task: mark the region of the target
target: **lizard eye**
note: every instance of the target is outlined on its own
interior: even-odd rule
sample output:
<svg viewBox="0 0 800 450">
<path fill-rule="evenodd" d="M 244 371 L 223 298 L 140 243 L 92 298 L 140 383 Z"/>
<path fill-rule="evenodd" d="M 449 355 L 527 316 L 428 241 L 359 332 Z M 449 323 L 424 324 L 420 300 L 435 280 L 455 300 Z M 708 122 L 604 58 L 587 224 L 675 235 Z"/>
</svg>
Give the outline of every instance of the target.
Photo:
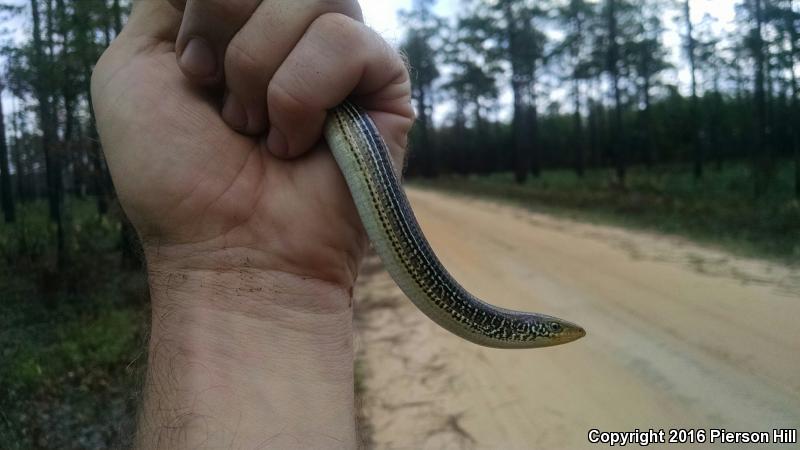
<svg viewBox="0 0 800 450">
<path fill-rule="evenodd" d="M 549 325 L 550 330 L 555 333 L 561 332 L 563 328 L 560 323 L 555 322 L 551 322 Z"/>
</svg>

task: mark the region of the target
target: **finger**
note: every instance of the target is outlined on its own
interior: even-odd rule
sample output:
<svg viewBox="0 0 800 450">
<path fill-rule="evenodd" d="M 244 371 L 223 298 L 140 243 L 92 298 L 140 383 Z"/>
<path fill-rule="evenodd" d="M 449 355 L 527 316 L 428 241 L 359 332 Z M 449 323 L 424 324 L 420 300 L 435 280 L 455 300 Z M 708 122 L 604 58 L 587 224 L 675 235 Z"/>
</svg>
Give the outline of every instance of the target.
<svg viewBox="0 0 800 450">
<path fill-rule="evenodd" d="M 122 32 L 129 38 L 144 38 L 147 42 L 147 47 L 152 47 L 152 42 L 174 42 L 180 26 L 181 15 L 172 5 L 162 0 L 140 0 L 133 3 L 133 7 L 129 19 Z"/>
<path fill-rule="evenodd" d="M 258 6 L 262 0 L 184 0 L 185 8 L 182 22 L 176 45 L 179 65 L 185 75 L 191 80 L 200 84 L 214 84 L 222 80 L 225 51 L 232 37 L 238 32 Z"/>
<path fill-rule="evenodd" d="M 306 33 L 278 70 L 269 85 L 267 101 L 269 113 L 270 129 L 267 140 L 267 148 L 278 157 L 295 157 L 307 152 L 320 138 L 328 110 L 351 97 L 368 110 L 376 112 L 373 116 L 391 148 L 396 152 L 403 146 L 413 115 L 409 101 L 409 78 L 403 59 L 384 41 L 365 25 L 340 14 L 325 14 L 313 22 Z"/>
<path fill-rule="evenodd" d="M 271 78 L 314 20 L 321 15 L 332 12 L 344 14 L 361 21 L 361 12 L 356 0 L 321 0 L 307 1 L 285 0 L 270 0 L 262 2 L 241 30 L 235 35 L 228 46 L 225 58 L 225 78 L 229 93 L 223 109 L 223 117 L 232 127 L 250 134 L 260 134 L 267 128 L 266 90 Z"/>
</svg>

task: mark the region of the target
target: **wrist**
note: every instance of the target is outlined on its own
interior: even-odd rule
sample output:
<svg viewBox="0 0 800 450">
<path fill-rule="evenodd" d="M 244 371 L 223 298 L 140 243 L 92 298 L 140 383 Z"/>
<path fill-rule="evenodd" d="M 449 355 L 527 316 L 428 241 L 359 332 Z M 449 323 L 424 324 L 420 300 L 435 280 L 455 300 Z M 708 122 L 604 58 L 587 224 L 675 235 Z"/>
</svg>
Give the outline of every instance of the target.
<svg viewBox="0 0 800 450">
<path fill-rule="evenodd" d="M 179 269 L 162 261 L 153 261 L 148 265 L 152 302 L 152 328 L 144 416 L 153 418 L 150 424 L 142 424 L 142 439 L 159 438 L 169 446 L 194 445 L 192 437 L 248 447 L 274 436 L 279 447 L 296 445 L 298 437 L 305 446 L 330 446 L 354 438 L 352 314 L 350 292 L 335 284 L 276 271 L 267 271 L 248 268 L 228 269 Z M 258 430 L 259 436 L 236 436 L 236 427 Z M 166 434 L 186 441 L 163 440 Z M 246 428 L 243 422 L 252 422 L 260 425 Z"/>
<path fill-rule="evenodd" d="M 235 232 L 223 233 L 212 238 L 180 241 L 167 239 L 162 234 L 143 235 L 139 229 L 144 255 L 151 272 L 235 272 L 242 271 L 294 275 L 301 280 L 317 280 L 328 283 L 332 287 L 338 286 L 348 292 L 352 290 L 367 243 L 365 235 L 349 235 L 332 243 L 326 240 L 310 239 L 306 236 L 314 236 L 314 230 L 296 229 L 290 232 L 282 229 L 265 229 L 262 237 L 256 237 L 248 230 L 240 229 Z M 267 238 L 283 232 L 282 239 Z"/>
</svg>

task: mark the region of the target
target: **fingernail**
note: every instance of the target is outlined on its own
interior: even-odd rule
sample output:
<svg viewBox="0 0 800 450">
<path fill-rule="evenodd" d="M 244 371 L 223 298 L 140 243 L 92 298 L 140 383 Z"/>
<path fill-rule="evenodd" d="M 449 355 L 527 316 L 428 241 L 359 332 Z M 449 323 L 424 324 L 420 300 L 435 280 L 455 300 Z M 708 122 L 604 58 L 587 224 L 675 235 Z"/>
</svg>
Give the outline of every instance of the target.
<svg viewBox="0 0 800 450">
<path fill-rule="evenodd" d="M 274 154 L 278 156 L 288 156 L 288 144 L 284 135 L 277 129 L 273 127 L 270 131 L 267 140 L 267 146 L 270 151 Z"/>
<path fill-rule="evenodd" d="M 192 38 L 182 52 L 180 61 L 182 66 L 185 70 L 193 75 L 200 77 L 208 77 L 216 75 L 217 68 L 216 63 L 216 58 L 212 49 L 206 41 L 200 38 Z"/>
<path fill-rule="evenodd" d="M 243 131 L 247 128 L 248 122 L 248 116 L 241 102 L 233 95 L 229 94 L 226 99 L 222 110 L 222 116 L 226 123 L 234 129 L 238 131 Z"/>
</svg>

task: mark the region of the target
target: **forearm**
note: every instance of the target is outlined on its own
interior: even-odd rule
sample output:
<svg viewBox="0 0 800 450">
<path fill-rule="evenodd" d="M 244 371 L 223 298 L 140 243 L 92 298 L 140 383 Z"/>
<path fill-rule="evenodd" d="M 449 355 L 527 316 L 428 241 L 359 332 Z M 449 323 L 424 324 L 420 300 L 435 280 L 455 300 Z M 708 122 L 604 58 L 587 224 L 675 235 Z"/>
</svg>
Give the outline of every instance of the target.
<svg viewBox="0 0 800 450">
<path fill-rule="evenodd" d="M 198 271 L 173 270 L 151 265 L 150 276 L 153 309 L 148 372 L 138 438 L 138 448 L 187 448 L 208 447 L 259 448 L 266 445 L 273 448 L 351 448 L 355 446 L 352 323 L 351 299 L 347 291 L 331 284 L 282 273 L 256 270 Z"/>
</svg>

